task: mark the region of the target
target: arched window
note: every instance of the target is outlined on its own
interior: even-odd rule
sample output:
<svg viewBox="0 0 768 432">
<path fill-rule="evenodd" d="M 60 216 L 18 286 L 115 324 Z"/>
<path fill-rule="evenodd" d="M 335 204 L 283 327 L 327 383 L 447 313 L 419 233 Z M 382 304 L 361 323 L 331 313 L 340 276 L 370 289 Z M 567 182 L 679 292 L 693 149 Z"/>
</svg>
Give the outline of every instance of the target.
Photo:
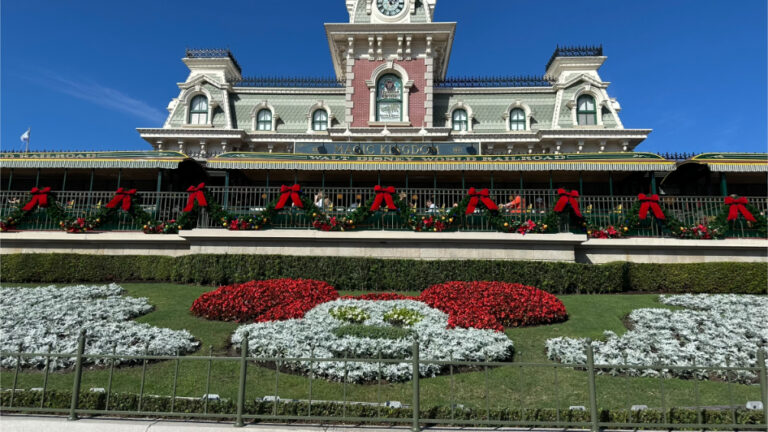
<svg viewBox="0 0 768 432">
<path fill-rule="evenodd" d="M 189 118 L 189 124 L 194 125 L 204 125 L 208 124 L 208 100 L 206 96 L 202 95 L 198 95 L 193 98 L 190 105 Z"/>
<path fill-rule="evenodd" d="M 401 122 L 403 118 L 403 93 L 402 80 L 397 76 L 393 74 L 388 74 L 381 77 L 377 84 L 376 113 L 376 120 L 382 122 Z"/>
<path fill-rule="evenodd" d="M 595 100 L 591 95 L 581 95 L 577 101 L 577 125 L 597 125 L 597 114 Z"/>
<path fill-rule="evenodd" d="M 319 109 L 313 112 L 312 129 L 315 131 L 326 131 L 328 128 L 328 113 L 323 109 Z"/>
<path fill-rule="evenodd" d="M 511 109 L 510 116 L 510 131 L 522 131 L 526 130 L 526 124 L 525 111 L 519 108 Z"/>
<path fill-rule="evenodd" d="M 463 109 L 457 109 L 453 111 L 452 118 L 452 127 L 453 131 L 468 131 L 468 118 L 467 111 Z"/>
<path fill-rule="evenodd" d="M 272 122 L 273 118 L 272 113 L 269 109 L 263 109 L 258 112 L 257 117 L 257 130 L 262 131 L 272 131 Z"/>
</svg>

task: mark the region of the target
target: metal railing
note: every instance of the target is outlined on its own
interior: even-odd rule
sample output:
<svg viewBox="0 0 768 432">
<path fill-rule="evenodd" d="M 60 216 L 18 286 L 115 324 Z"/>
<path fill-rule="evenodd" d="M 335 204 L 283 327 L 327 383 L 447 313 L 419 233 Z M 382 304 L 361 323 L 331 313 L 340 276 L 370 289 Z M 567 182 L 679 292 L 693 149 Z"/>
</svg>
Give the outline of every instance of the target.
<svg viewBox="0 0 768 432">
<path fill-rule="evenodd" d="M 493 189 L 490 197 L 499 205 L 501 214 L 516 222 L 534 221 L 540 223 L 559 199 L 555 191 L 548 189 Z M 207 187 L 212 199 L 233 215 L 250 216 L 264 210 L 268 204 L 280 196 L 280 187 Z M 310 186 L 303 188 L 303 194 L 313 199 L 324 212 L 331 216 L 340 217 L 363 205 L 376 194 L 371 187 L 330 187 Z M 661 196 L 661 205 L 687 227 L 712 223 L 721 212 L 724 204 L 722 197 L 681 196 Z M 579 200 L 581 211 L 592 223 L 599 226 L 622 225 L 630 215 L 630 210 L 638 197 L 634 195 L 582 195 Z M 397 192 L 418 215 L 427 217 L 446 213 L 466 197 L 467 191 L 462 188 L 401 188 Z M 115 194 L 111 191 L 88 192 L 80 191 L 56 192 L 57 200 L 72 217 L 82 217 L 96 214 Z M 140 192 L 142 208 L 159 220 L 177 219 L 186 203 L 187 192 Z M 291 229 L 311 229 L 311 222 L 299 209 L 286 209 L 271 225 L 276 228 Z M 29 199 L 29 191 L 1 191 L 0 196 L 0 216 L 6 216 L 16 205 Z M 50 221 L 45 211 L 39 210 L 19 228 L 30 230 L 57 230 L 59 221 Z M 458 225 L 459 231 L 492 231 L 488 220 L 480 212 L 463 218 Z M 364 229 L 405 230 L 395 214 L 383 214 L 372 219 Z M 114 222 L 99 228 L 105 231 L 134 231 L 142 228 L 123 214 Z M 652 224 L 646 229 L 633 231 L 631 235 L 651 237 L 669 235 L 660 225 Z M 728 233 L 728 237 L 753 237 L 757 235 L 745 224 L 737 222 L 736 229 Z M 747 197 L 763 216 L 768 212 L 768 197 Z M 221 222 L 212 220 L 202 211 L 197 227 L 202 228 L 223 228 Z M 561 231 L 584 230 L 580 227 L 562 226 Z"/>
<path fill-rule="evenodd" d="M 71 420 L 77 420 L 79 415 L 107 415 L 153 417 L 174 417 L 233 420 L 236 426 L 244 426 L 246 421 L 268 420 L 286 422 L 409 424 L 415 432 L 427 424 L 436 425 L 513 427 L 590 428 L 593 432 L 606 428 L 705 429 L 713 427 L 740 430 L 765 430 L 768 417 L 768 376 L 763 349 L 758 350 L 756 367 L 661 365 L 596 365 L 590 339 L 585 342 L 586 364 L 579 364 L 436 360 L 420 358 L 420 343 L 414 338 L 410 358 L 350 358 L 281 358 L 254 357 L 249 355 L 248 334 L 242 340 L 239 357 L 134 355 L 85 353 L 86 333 L 81 331 L 75 354 L 2 352 L 0 356 L 16 360 L 11 387 L 0 391 L 2 412 L 45 413 L 68 414 Z M 732 380 L 727 380 L 728 405 L 716 409 L 726 421 L 711 422 L 711 411 L 700 397 L 699 380 L 694 378 L 695 405 L 691 407 L 671 406 L 664 390 L 668 381 L 667 372 L 683 370 L 689 373 L 715 371 L 733 374 L 747 372 L 756 375 L 763 407 L 761 421 L 759 409 L 752 412 L 758 416 L 743 420 L 744 406 L 733 398 Z M 638 415 L 612 416 L 600 406 L 601 393 L 597 383 L 598 375 L 618 370 L 657 371 L 660 391 L 658 405 L 651 409 L 659 415 L 655 422 L 642 421 Z M 321 401 L 312 386 L 319 380 L 315 372 L 328 362 L 342 364 L 345 371 L 350 363 L 370 363 L 378 366 L 376 402 L 354 401 L 348 397 L 352 388 L 369 385 L 350 383 L 346 373 L 341 381 L 341 400 Z M 491 382 L 488 371 L 498 368 L 518 369 L 520 378 L 537 370 L 552 370 L 553 385 L 548 392 L 544 385 L 537 386 L 537 391 L 554 396 L 555 407 L 523 407 L 521 401 L 516 411 L 508 407 L 515 405 L 512 388 L 495 379 Z M 382 367 L 387 364 L 408 364 L 411 376 L 411 397 L 407 404 L 386 403 L 382 398 Z M 48 385 L 51 359 L 75 358 L 70 404 L 53 402 Z M 440 365 L 448 378 L 450 389 L 446 406 L 426 405 L 420 389 L 430 381 L 419 375 L 421 365 Z M 281 399 L 280 378 L 285 372 L 283 364 L 301 361 L 309 366 L 305 399 Z M 197 398 L 178 395 L 181 361 L 206 363 L 205 395 Z M 146 390 L 148 362 L 173 362 L 172 392 L 165 395 L 148 395 Z M 112 391 L 116 363 L 136 363 L 142 368 L 138 395 L 130 396 Z M 109 371 L 105 388 L 99 388 L 101 397 L 85 400 L 88 394 L 81 391 L 86 360 L 101 361 Z M 22 358 L 45 358 L 42 388 L 20 390 L 18 383 Z M 230 378 L 237 378 L 237 395 L 230 399 L 223 399 L 211 393 L 219 382 L 212 382 L 213 363 L 229 363 L 233 366 Z M 584 405 L 574 406 L 562 401 L 563 388 L 557 377 L 566 369 L 583 371 L 587 381 L 576 399 Z M 275 387 L 269 386 L 271 394 L 252 399 L 257 378 L 248 372 L 250 366 L 273 365 Z M 472 391 L 473 399 L 468 407 L 458 403 L 456 377 L 459 371 L 475 375 L 461 381 L 461 387 L 481 382 L 483 391 Z M 689 410 L 688 421 L 672 417 L 674 411 Z M 526 412 L 549 412 L 549 417 L 526 418 Z"/>
</svg>

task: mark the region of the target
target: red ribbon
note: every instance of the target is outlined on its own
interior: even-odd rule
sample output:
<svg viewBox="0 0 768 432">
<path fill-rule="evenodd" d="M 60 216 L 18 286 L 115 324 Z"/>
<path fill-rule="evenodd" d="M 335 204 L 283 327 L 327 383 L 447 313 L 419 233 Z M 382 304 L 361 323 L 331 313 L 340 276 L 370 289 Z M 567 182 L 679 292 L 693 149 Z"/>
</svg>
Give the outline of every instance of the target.
<svg viewBox="0 0 768 432">
<path fill-rule="evenodd" d="M 644 221 L 647 217 L 647 214 L 650 208 L 656 218 L 660 220 L 665 220 L 666 218 L 659 204 L 659 196 L 656 194 L 649 196 L 641 193 L 637 196 L 641 203 L 639 214 L 639 218 Z"/>
<path fill-rule="evenodd" d="M 730 206 L 727 221 L 734 221 L 738 219 L 740 212 L 747 221 L 755 223 L 756 219 L 746 207 L 746 205 L 748 202 L 747 198 L 743 197 L 738 198 L 726 197 L 725 200 L 725 205 Z"/>
<path fill-rule="evenodd" d="M 126 190 L 124 188 L 120 187 L 113 198 L 105 207 L 109 209 L 115 208 L 122 203 L 122 209 L 125 211 L 129 211 L 131 207 L 131 201 L 132 197 L 136 194 L 136 189 Z"/>
<path fill-rule="evenodd" d="M 33 187 L 30 192 L 33 196 L 32 200 L 25 205 L 22 209 L 24 211 L 30 211 L 37 207 L 45 208 L 49 206 L 48 195 L 52 189 L 50 187 L 46 187 L 42 189 L 38 189 L 37 187 Z"/>
<path fill-rule="evenodd" d="M 490 198 L 489 189 L 483 189 L 479 191 L 475 188 L 471 187 L 468 192 L 468 194 L 471 198 L 466 210 L 465 214 L 468 215 L 473 214 L 479 202 L 481 202 L 485 205 L 487 209 L 493 211 L 497 211 L 498 207 Z"/>
<path fill-rule="evenodd" d="M 303 208 L 303 205 L 299 195 L 301 191 L 300 185 L 296 184 L 292 186 L 281 185 L 281 196 L 275 208 L 276 210 L 280 210 L 284 208 L 290 198 L 294 205 L 299 208 Z"/>
<path fill-rule="evenodd" d="M 573 210 L 575 215 L 580 218 L 582 217 L 582 213 L 580 211 L 578 199 L 579 195 L 578 191 L 574 190 L 570 192 L 560 187 L 557 192 L 560 197 L 554 208 L 554 212 L 560 213 L 565 210 L 566 205 L 570 204 L 570 205 Z"/>
<path fill-rule="evenodd" d="M 208 205 L 203 191 L 205 187 L 205 183 L 200 183 L 197 187 L 191 186 L 186 190 L 189 194 L 187 203 L 182 212 L 189 212 L 193 210 L 196 201 L 200 207 L 207 207 Z"/>
<path fill-rule="evenodd" d="M 390 210 L 398 210 L 394 203 L 392 196 L 396 191 L 395 187 L 389 186 L 391 187 L 384 188 L 377 184 L 374 189 L 377 195 L 371 207 L 371 211 L 376 211 L 381 208 L 382 202 L 386 202 L 387 208 Z"/>
</svg>

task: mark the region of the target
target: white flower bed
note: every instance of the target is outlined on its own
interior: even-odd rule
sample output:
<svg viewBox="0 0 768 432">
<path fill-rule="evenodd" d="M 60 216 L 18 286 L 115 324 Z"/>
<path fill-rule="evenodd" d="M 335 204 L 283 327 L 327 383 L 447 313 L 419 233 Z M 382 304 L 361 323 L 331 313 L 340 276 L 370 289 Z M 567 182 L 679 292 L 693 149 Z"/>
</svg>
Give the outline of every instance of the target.
<svg viewBox="0 0 768 432">
<path fill-rule="evenodd" d="M 353 306 L 364 310 L 369 316 L 363 325 L 387 327 L 392 326 L 384 320 L 384 315 L 393 309 L 408 308 L 422 315 L 423 319 L 409 328 L 418 334 L 420 346 L 420 360 L 433 360 L 498 361 L 507 359 L 512 355 L 513 343 L 503 332 L 475 329 L 447 329 L 448 315 L 423 303 L 409 300 L 384 301 L 339 300 L 319 305 L 307 313 L 303 319 L 245 325 L 238 328 L 231 341 L 239 347 L 245 332 L 249 332 L 249 354 L 256 357 L 307 358 L 343 358 L 346 352 L 349 358 L 377 359 L 379 355 L 386 359 L 404 359 L 404 363 L 366 363 L 350 361 L 346 363 L 346 373 L 350 382 L 375 381 L 380 371 L 382 380 L 393 381 L 411 380 L 412 374 L 412 365 L 408 360 L 412 359 L 413 338 L 393 340 L 364 338 L 347 336 L 339 338 L 332 331 L 349 323 L 335 318 L 329 313 L 331 309 L 341 306 Z M 333 380 L 343 380 L 345 372 L 345 362 L 290 362 L 283 365 L 293 370 Z M 432 377 L 448 366 L 420 363 L 420 376 Z"/>
<path fill-rule="evenodd" d="M 123 290 L 120 286 L 113 284 L 106 286 L 74 286 L 62 288 L 51 287 L 24 288 L 0 287 L 0 317 L 0 351 L 15 352 L 21 347 L 21 353 L 76 353 L 77 341 L 81 328 L 87 331 L 86 354 L 113 354 L 136 355 L 143 355 L 149 343 L 148 355 L 172 355 L 194 351 L 198 345 L 189 332 L 154 327 L 130 320 L 153 310 L 146 298 L 122 297 Z M 70 367 L 75 362 L 73 358 L 51 358 L 50 368 L 54 369 Z M 21 358 L 22 366 L 44 367 L 45 357 Z M 4 357 L 0 362 L 1 367 L 15 367 L 16 357 Z M 86 359 L 86 363 L 94 363 L 95 359 Z"/>
<path fill-rule="evenodd" d="M 603 365 L 646 365 L 755 367 L 758 351 L 762 347 L 768 354 L 768 298 L 759 296 L 737 295 L 675 295 L 660 297 L 661 303 L 688 308 L 683 310 L 649 309 L 634 310 L 629 316 L 633 328 L 620 337 L 610 330 L 605 332 L 606 341 L 593 341 L 595 363 Z M 750 383 L 756 379 L 756 374 L 747 371 L 729 372 L 719 370 L 695 371 L 689 370 L 665 370 L 661 372 L 647 369 L 618 368 L 606 372 L 615 374 L 626 373 L 631 375 L 656 376 L 660 373 L 669 376 L 727 379 Z M 550 359 L 573 364 L 586 364 L 585 340 L 561 337 L 547 340 L 547 351 Z"/>
</svg>

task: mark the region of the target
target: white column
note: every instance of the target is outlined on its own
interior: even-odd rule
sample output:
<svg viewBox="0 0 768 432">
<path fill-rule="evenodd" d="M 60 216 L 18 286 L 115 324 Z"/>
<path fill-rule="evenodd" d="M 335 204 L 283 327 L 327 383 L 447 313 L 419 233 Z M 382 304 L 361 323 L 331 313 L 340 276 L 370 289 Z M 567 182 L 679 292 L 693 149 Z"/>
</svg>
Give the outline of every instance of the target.
<svg viewBox="0 0 768 432">
<path fill-rule="evenodd" d="M 222 153 L 226 153 L 229 152 L 229 146 L 227 142 L 228 141 L 222 141 L 221 144 Z"/>
<path fill-rule="evenodd" d="M 206 141 L 205 140 L 201 140 L 200 143 L 200 156 L 204 158 L 207 157 Z"/>
<path fill-rule="evenodd" d="M 370 98 L 369 121 L 371 122 L 375 122 L 376 120 L 376 88 L 375 86 L 370 88 Z"/>
<path fill-rule="evenodd" d="M 157 140 L 155 146 L 156 150 L 161 151 L 165 150 L 163 149 L 164 144 L 163 140 Z"/>
<path fill-rule="evenodd" d="M 178 151 L 181 153 L 185 153 L 185 145 L 183 140 L 178 140 L 177 145 L 178 143 Z"/>
</svg>

